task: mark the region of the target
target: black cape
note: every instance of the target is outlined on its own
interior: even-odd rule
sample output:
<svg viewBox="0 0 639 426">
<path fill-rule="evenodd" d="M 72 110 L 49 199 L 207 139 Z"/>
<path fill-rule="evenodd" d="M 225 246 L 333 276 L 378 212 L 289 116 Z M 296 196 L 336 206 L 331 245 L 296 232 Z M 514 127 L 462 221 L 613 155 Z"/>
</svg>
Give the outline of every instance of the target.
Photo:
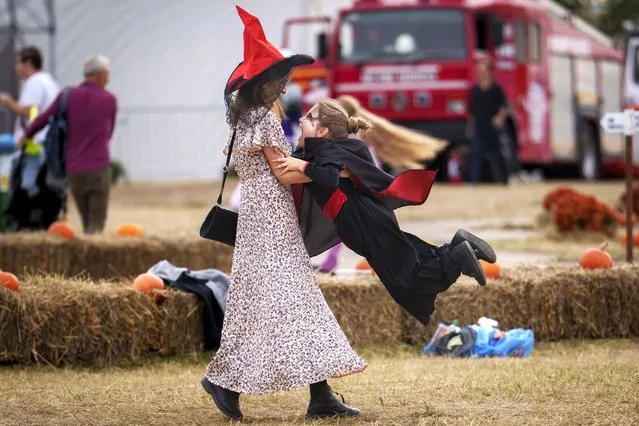
<svg viewBox="0 0 639 426">
<path fill-rule="evenodd" d="M 359 192 L 377 199 L 392 210 L 409 205 L 421 205 L 427 200 L 436 177 L 436 171 L 426 170 L 408 170 L 394 177 L 377 168 L 365 143 L 360 140 L 351 138 L 331 142 L 322 138 L 306 138 L 304 148 L 294 151 L 293 156 L 310 162 L 317 157 L 329 158 L 339 163 L 350 172 L 350 178 Z M 301 230 L 307 251 L 311 257 L 318 255 L 340 242 L 335 225 L 322 211 L 322 209 L 306 191 L 304 185 L 292 185 Z"/>
</svg>

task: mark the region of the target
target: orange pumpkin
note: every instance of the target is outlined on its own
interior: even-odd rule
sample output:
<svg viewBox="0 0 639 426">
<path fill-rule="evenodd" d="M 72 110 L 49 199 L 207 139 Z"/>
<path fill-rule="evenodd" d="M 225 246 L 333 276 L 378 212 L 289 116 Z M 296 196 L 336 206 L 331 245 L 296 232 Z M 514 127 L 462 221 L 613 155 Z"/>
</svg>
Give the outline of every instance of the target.
<svg viewBox="0 0 639 426">
<path fill-rule="evenodd" d="M 636 247 L 639 246 L 639 233 L 633 233 L 632 238 L 632 245 Z M 627 236 L 625 232 L 622 235 L 621 233 L 620 240 L 621 244 L 625 246 L 627 241 Z"/>
<path fill-rule="evenodd" d="M 117 228 L 116 233 L 118 236 L 125 237 L 140 237 L 144 235 L 144 233 L 140 225 L 134 224 L 123 224 Z"/>
<path fill-rule="evenodd" d="M 157 295 L 155 294 L 155 290 L 162 290 L 165 288 L 164 283 L 160 278 L 155 275 L 148 273 L 144 273 L 137 276 L 134 281 L 134 285 L 137 290 L 140 291 L 157 300 Z"/>
<path fill-rule="evenodd" d="M 69 224 L 64 221 L 59 220 L 52 223 L 47 230 L 48 234 L 54 236 L 63 238 L 69 240 L 73 239 L 75 234 L 73 230 Z"/>
<path fill-rule="evenodd" d="M 499 263 L 489 263 L 481 259 L 479 261 L 482 267 L 487 278 L 499 278 L 501 274 L 501 269 Z"/>
<path fill-rule="evenodd" d="M 375 271 L 372 268 L 368 262 L 365 258 L 363 258 L 356 264 L 355 269 L 360 270 L 370 270 L 372 275 L 375 275 Z"/>
<path fill-rule="evenodd" d="M 579 263 L 582 268 L 587 269 L 608 269 L 612 267 L 613 261 L 610 255 L 605 250 L 607 243 L 603 243 L 602 245 L 596 248 L 591 248 L 584 251 L 580 258 Z"/>
<path fill-rule="evenodd" d="M 20 288 L 19 280 L 14 274 L 6 272 L 0 272 L 0 285 L 10 290 L 18 292 Z"/>
</svg>

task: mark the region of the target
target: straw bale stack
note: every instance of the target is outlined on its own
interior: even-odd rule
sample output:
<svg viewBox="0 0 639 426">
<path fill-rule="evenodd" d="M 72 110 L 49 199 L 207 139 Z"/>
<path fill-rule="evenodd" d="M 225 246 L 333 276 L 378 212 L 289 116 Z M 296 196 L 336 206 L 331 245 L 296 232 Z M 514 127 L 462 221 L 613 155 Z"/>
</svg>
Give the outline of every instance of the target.
<svg viewBox="0 0 639 426">
<path fill-rule="evenodd" d="M 117 277 L 133 277 L 145 271 L 159 261 L 166 259 L 174 264 L 192 269 L 216 268 L 226 272 L 230 272 L 233 248 L 222 244 L 199 238 L 160 239 L 155 237 L 127 238 L 113 236 L 81 237 L 69 241 L 50 236 L 45 233 L 26 233 L 0 236 L 0 268 L 18 273 L 44 273 L 71 277 L 83 275 L 93 279 L 109 279 Z"/>
<path fill-rule="evenodd" d="M 462 325 L 475 323 L 482 315 L 496 319 L 502 329 L 531 328 L 538 340 L 594 338 L 619 338 L 639 336 L 639 266 L 617 266 L 609 270 L 583 270 L 577 267 L 554 266 L 504 270 L 501 278 L 489 280 L 487 287 L 480 287 L 464 276 L 445 293 L 438 296 L 436 310 L 427 326 L 421 325 L 395 303 L 376 277 L 340 278 L 320 275 L 318 280 L 328 304 L 353 346 L 359 347 L 405 343 L 423 346 L 429 340 L 438 322 L 458 320 Z M 117 359 L 134 359 L 148 353 L 175 355 L 199 351 L 203 349 L 202 304 L 194 295 L 170 289 L 164 291 L 164 299 L 157 303 L 132 287 L 132 280 L 104 281 L 90 281 L 79 278 L 72 279 L 51 275 L 21 276 L 21 290 L 17 294 L 0 287 L 0 362 L 41 363 L 56 365 L 85 361 L 106 365 Z"/>
<path fill-rule="evenodd" d="M 530 309 L 532 314 L 528 324 L 540 339 L 549 340 L 580 338 L 622 338 L 639 335 L 639 267 L 626 265 L 616 267 L 610 270 L 584 270 L 577 268 L 558 268 L 553 273 L 541 274 L 531 290 L 529 297 Z"/>
<path fill-rule="evenodd" d="M 17 293 L 8 290 L 0 286 L 0 362 L 9 361 L 14 361 L 22 363 L 28 362 L 30 358 L 30 349 L 34 344 L 34 337 L 28 328 L 29 320 L 28 312 L 21 304 Z"/>
<path fill-rule="evenodd" d="M 440 321 L 451 322 L 456 319 L 462 325 L 475 323 L 480 317 L 485 316 L 497 320 L 501 329 L 528 328 L 533 330 L 537 339 L 542 340 L 597 338 L 621 338 L 639 335 L 639 266 L 617 266 L 609 270 L 584 270 L 578 267 L 553 265 L 549 267 L 537 267 L 506 270 L 500 279 L 490 279 L 486 287 L 479 287 L 466 277 L 462 278 L 445 293 L 438 296 L 436 309 L 428 326 L 423 326 L 404 311 L 404 338 L 407 343 L 423 345 L 430 339 Z"/>
<path fill-rule="evenodd" d="M 0 324 L 0 361 L 35 362 L 56 365 L 86 361 L 99 364 L 107 364 L 118 358 L 134 359 L 148 352 L 157 352 L 167 355 L 202 350 L 201 306 L 194 295 L 170 290 L 166 290 L 166 299 L 158 305 L 148 297 L 132 288 L 130 283 L 118 283 L 105 281 L 96 283 L 79 279 L 70 280 L 57 276 L 26 276 L 23 280 L 20 292 L 15 294 L 0 287 L 0 312 L 6 312 L 3 319 L 10 325 Z"/>
<path fill-rule="evenodd" d="M 395 303 L 378 279 L 372 277 L 366 278 L 349 279 L 326 276 L 319 276 L 318 280 L 326 300 L 339 323 L 353 346 L 358 347 L 364 347 L 374 345 L 397 344 L 402 342 L 402 308 Z"/>
</svg>

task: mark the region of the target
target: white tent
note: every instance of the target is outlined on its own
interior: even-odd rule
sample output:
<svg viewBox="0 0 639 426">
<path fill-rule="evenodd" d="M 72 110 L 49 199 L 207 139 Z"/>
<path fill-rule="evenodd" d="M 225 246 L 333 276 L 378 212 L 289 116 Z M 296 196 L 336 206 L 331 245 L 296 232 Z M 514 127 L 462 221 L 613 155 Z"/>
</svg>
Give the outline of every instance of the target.
<svg viewBox="0 0 639 426">
<path fill-rule="evenodd" d="M 339 5 L 350 4 L 349 0 L 247 0 L 232 2 L 225 0 L 56 0 L 55 75 L 62 85 L 77 84 L 81 79 L 82 63 L 89 54 L 100 53 L 107 55 L 112 63 L 112 81 L 109 88 L 119 99 L 119 113 L 112 148 L 112 157 L 122 162 L 133 180 L 195 180 L 220 178 L 223 159 L 221 152 L 228 135 L 222 94 L 225 81 L 242 57 L 242 24 L 234 7 L 236 3 L 259 17 L 269 40 L 278 47 L 282 39 L 283 23 L 288 18 L 322 13 L 334 15 Z M 292 49 L 311 53 L 312 38 L 295 31 Z M 48 54 L 50 38 L 44 35 L 26 35 L 26 42 L 37 44 Z M 32 1 L 31 8 L 43 7 L 42 2 Z M 45 69 L 52 58 L 45 57 Z"/>
</svg>

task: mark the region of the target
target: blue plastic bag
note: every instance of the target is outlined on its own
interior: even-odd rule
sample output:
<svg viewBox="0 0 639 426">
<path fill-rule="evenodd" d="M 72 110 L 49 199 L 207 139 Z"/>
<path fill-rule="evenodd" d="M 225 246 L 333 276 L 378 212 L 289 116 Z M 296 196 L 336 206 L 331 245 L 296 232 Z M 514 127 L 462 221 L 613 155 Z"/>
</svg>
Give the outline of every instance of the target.
<svg viewBox="0 0 639 426">
<path fill-rule="evenodd" d="M 507 331 L 500 339 L 495 339 L 495 335 L 498 329 L 490 327 L 473 326 L 477 334 L 477 340 L 471 351 L 472 355 L 478 357 L 528 357 L 531 353 L 534 346 L 534 334 L 531 330 L 518 328 Z"/>
</svg>

